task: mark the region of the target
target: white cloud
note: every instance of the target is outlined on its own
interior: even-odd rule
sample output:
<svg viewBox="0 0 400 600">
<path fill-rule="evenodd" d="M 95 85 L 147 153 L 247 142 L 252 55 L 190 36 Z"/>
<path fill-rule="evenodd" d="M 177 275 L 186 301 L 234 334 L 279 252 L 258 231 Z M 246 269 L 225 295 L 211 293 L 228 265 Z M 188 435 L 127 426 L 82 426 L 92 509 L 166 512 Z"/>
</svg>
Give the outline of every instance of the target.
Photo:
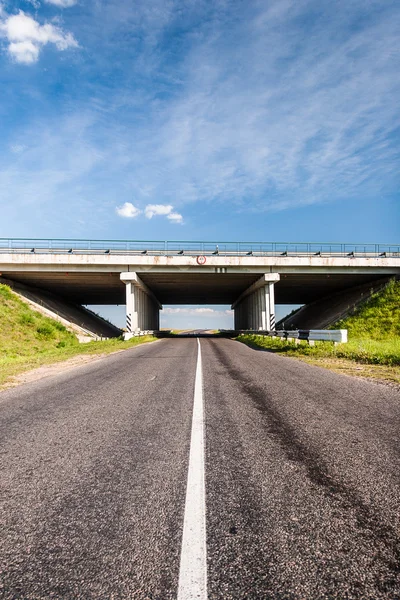
<svg viewBox="0 0 400 600">
<path fill-rule="evenodd" d="M 130 202 L 126 202 L 120 207 L 116 207 L 116 213 L 120 216 L 126 218 L 136 218 L 141 212 L 142 211 L 137 208 Z"/>
<path fill-rule="evenodd" d="M 77 47 L 78 43 L 70 32 L 65 33 L 58 27 L 52 24 L 48 23 L 41 25 L 34 19 L 20 10 L 18 14 L 9 16 L 3 15 L 0 24 L 0 35 L 6 38 L 9 43 L 8 52 L 16 62 L 27 64 L 35 63 L 38 59 L 41 48 L 48 43 L 54 44 L 58 50 L 63 51 L 68 48 Z"/>
<path fill-rule="evenodd" d="M 67 8 L 72 6 L 76 4 L 77 0 L 45 0 L 46 3 L 52 4 L 61 8 Z"/>
<path fill-rule="evenodd" d="M 148 204 L 145 209 L 145 215 L 149 220 L 154 216 L 166 216 L 168 220 L 169 220 L 175 223 L 183 223 L 183 216 L 179 213 L 173 211 L 173 205 L 152 204 Z"/>
<path fill-rule="evenodd" d="M 149 219 L 156 215 L 164 215 L 162 216 L 170 215 L 173 209 L 173 205 L 163 205 L 159 204 L 155 205 L 154 204 L 150 204 L 146 206 L 145 211 L 145 216 Z"/>
<path fill-rule="evenodd" d="M 233 311 L 228 309 L 226 310 L 217 310 L 210 308 L 205 307 L 195 308 L 189 308 L 185 307 L 181 308 L 165 307 L 162 312 L 166 315 L 176 315 L 192 316 L 194 315 L 201 316 L 220 317 L 226 315 L 231 316 L 233 313 Z"/>
<path fill-rule="evenodd" d="M 169 214 L 168 213 L 167 218 L 171 221 L 177 223 L 182 223 L 183 221 L 183 216 L 179 213 L 173 212 Z"/>
<path fill-rule="evenodd" d="M 39 52 L 39 47 L 30 41 L 25 41 L 23 42 L 14 42 L 9 44 L 8 50 L 10 54 L 17 62 L 25 64 L 29 64 L 34 63 L 38 60 Z"/>
</svg>

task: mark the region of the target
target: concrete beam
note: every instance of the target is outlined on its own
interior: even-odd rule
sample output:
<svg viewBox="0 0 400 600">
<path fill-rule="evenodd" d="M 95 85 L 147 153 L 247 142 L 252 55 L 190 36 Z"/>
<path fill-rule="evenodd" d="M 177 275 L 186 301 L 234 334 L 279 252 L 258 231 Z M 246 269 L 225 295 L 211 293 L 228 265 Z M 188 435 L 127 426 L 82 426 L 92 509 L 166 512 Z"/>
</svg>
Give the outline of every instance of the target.
<svg viewBox="0 0 400 600">
<path fill-rule="evenodd" d="M 245 298 L 253 293 L 260 288 L 270 283 L 274 283 L 280 280 L 280 275 L 277 273 L 266 273 L 242 293 L 231 306 L 232 309 Z"/>
<path fill-rule="evenodd" d="M 196 272 L 221 272 L 220 268 L 226 268 L 229 272 L 246 271 L 255 272 L 259 269 L 283 272 L 287 268 L 291 273 L 295 269 L 317 269 L 321 270 L 316 272 L 335 272 L 333 269 L 338 269 L 336 272 L 345 272 L 352 268 L 357 272 L 385 272 L 398 273 L 400 268 L 400 257 L 377 257 L 309 256 L 305 257 L 293 256 L 217 256 L 207 256 L 207 261 L 205 265 L 198 265 L 196 256 L 162 256 L 118 254 L 80 254 L 78 250 L 71 254 L 44 252 L 32 253 L 26 252 L 20 253 L 8 252 L 0 250 L 0 271 L 14 270 L 17 266 L 27 271 L 34 270 L 40 265 L 41 270 L 49 269 L 53 271 L 61 270 L 100 271 L 121 271 L 125 268 L 132 268 L 136 271 L 160 270 L 165 273 L 169 269 Z"/>
<path fill-rule="evenodd" d="M 152 291 L 138 276 L 136 272 L 121 272 L 120 277 L 121 281 L 126 284 L 131 283 L 137 287 L 138 287 L 146 294 L 153 299 L 153 300 L 157 305 L 159 309 L 163 309 L 162 305 Z"/>
</svg>

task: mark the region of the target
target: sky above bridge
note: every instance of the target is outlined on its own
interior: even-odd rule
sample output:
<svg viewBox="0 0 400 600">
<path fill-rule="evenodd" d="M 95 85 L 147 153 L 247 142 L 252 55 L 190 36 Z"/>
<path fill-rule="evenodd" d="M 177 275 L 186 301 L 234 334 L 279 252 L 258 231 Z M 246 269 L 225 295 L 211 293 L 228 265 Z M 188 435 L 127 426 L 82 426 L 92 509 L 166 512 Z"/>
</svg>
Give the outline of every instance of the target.
<svg viewBox="0 0 400 600">
<path fill-rule="evenodd" d="M 400 7 L 398 0 L 246 0 L 0 0 L 0 237 L 57 237 L 145 239 L 395 242 L 399 239 L 400 61 L 399 41 Z"/>
</svg>

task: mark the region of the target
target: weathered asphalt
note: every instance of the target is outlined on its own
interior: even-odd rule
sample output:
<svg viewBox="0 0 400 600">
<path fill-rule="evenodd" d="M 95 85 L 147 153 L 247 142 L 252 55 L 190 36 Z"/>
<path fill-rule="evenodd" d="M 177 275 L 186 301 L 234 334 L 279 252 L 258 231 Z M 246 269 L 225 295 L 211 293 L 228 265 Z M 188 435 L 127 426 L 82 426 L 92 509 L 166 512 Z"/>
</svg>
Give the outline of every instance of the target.
<svg viewBox="0 0 400 600">
<path fill-rule="evenodd" d="M 183 340 L 178 344 L 164 340 L 109 357 L 88 367 L 82 367 L 60 377 L 45 380 L 0 394 L 1 434 L 2 513 L 5 517 L 0 545 L 1 598 L 31 600 L 47 599 L 118 600 L 134 598 L 174 598 L 176 594 L 190 439 L 194 373 L 197 355 L 196 340 Z"/>
<path fill-rule="evenodd" d="M 206 440 L 206 482 L 208 593 L 210 599 L 312 600 L 317 599 L 400 599 L 400 394 L 394 389 L 345 377 L 223 339 L 202 339 Z M 64 599 L 95 600 L 176 599 L 189 451 L 197 345 L 196 339 L 167 339 L 118 354 L 68 373 L 0 393 L 1 493 L 2 534 L 0 541 L 0 598 L 20 600 Z"/>
<path fill-rule="evenodd" d="M 203 347 L 204 392 L 206 403 L 209 598 L 318 599 L 390 599 L 400 598 L 400 458 L 399 452 L 400 398 L 398 393 L 381 385 L 366 383 L 264 352 L 253 350 L 228 340 L 204 340 Z"/>
</svg>

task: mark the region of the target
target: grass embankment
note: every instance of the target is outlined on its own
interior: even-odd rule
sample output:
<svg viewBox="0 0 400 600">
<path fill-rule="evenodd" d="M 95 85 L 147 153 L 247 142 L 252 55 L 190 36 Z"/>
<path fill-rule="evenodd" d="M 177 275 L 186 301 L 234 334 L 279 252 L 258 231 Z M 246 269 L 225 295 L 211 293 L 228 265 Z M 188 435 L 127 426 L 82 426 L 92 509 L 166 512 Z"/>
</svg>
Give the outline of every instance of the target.
<svg viewBox="0 0 400 600">
<path fill-rule="evenodd" d="M 346 318 L 335 323 L 332 329 L 348 329 L 348 343 L 335 345 L 329 342 L 315 342 L 315 346 L 309 346 L 307 342 L 287 342 L 280 339 L 254 335 L 245 335 L 239 336 L 239 340 L 252 346 L 290 356 L 294 356 L 311 363 L 320 365 L 337 371 L 400 382 L 400 282 L 391 281 L 385 289 L 374 295 Z"/>
<path fill-rule="evenodd" d="M 0 284 L 0 386 L 15 375 L 42 365 L 62 361 L 77 355 L 100 354 L 106 354 L 131 347 L 144 342 L 156 340 L 151 336 L 137 337 L 125 342 L 121 338 L 83 344 L 80 344 L 74 334 L 68 331 L 62 324 L 31 309 L 29 305 L 25 303 L 7 286 Z"/>
</svg>

